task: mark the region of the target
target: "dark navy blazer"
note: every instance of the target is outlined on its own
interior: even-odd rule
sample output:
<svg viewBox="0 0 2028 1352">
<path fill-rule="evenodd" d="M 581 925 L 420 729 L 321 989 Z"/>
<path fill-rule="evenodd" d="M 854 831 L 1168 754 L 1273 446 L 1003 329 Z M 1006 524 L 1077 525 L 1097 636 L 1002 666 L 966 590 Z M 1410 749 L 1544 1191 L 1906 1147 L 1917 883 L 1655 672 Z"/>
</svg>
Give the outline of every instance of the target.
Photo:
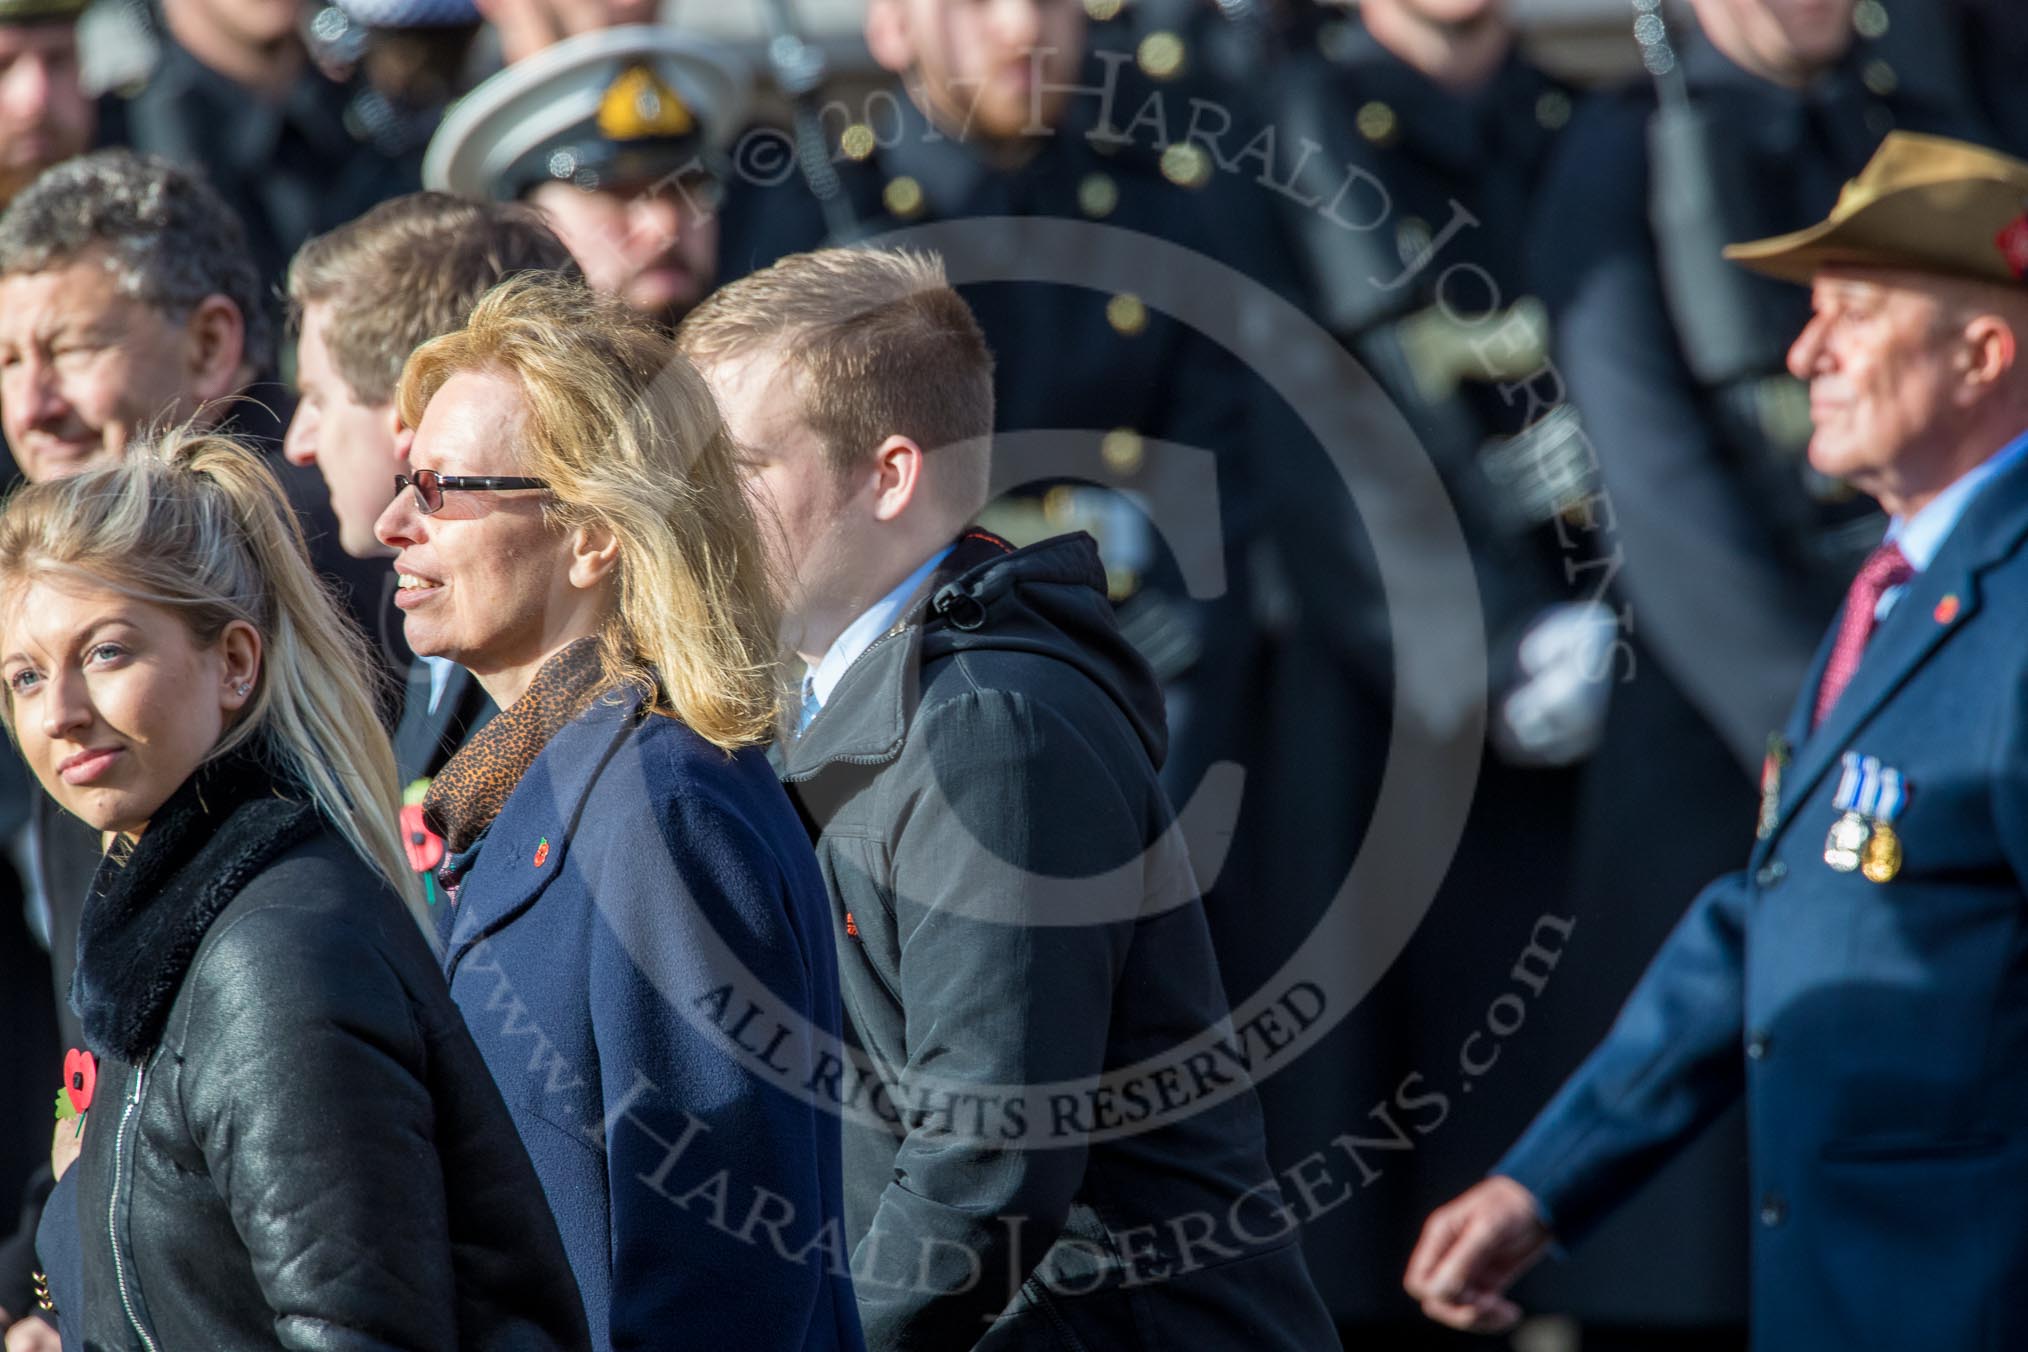
<svg viewBox="0 0 2028 1352">
<path fill-rule="evenodd" d="M 560 1226 L 598 1348 L 858 1349 L 863 1347 L 843 1244 L 839 1119 L 819 1089 L 840 1025 L 838 976 L 825 889 L 805 832 L 760 749 L 726 755 L 673 718 L 641 715 L 637 696 L 607 696 L 555 736 L 517 785 L 440 920 L 451 988 L 512 1112 Z"/>
<path fill-rule="evenodd" d="M 1741 1093 L 1748 1103 L 1754 1196 L 1752 1283 L 1754 1345 L 1767 1349 L 2020 1348 L 2028 1340 L 2028 1036 L 2028 547 L 2028 462 L 2017 462 L 1994 477 L 1875 632 L 1855 676 L 1820 729 L 1807 723 L 1830 644 L 1822 647 L 1787 729 L 1795 754 L 1782 776 L 1775 817 L 1743 870 L 1718 879 L 1697 898 L 1648 970 L 1610 1033 L 1497 1168 L 1534 1191 L 1562 1239 L 1573 1241 Z M 1824 857 L 1842 752 L 1873 756 L 1904 774 L 1909 798 L 1897 826 L 1906 859 L 1887 883 L 1832 869 Z"/>
</svg>

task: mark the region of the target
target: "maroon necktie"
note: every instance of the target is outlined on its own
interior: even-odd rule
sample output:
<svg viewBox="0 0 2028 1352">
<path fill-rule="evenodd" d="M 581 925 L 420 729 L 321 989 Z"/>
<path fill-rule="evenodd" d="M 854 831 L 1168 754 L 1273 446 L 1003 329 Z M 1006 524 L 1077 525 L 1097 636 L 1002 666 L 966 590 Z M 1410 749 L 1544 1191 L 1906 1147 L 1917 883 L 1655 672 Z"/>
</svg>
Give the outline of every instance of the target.
<svg viewBox="0 0 2028 1352">
<path fill-rule="evenodd" d="M 1876 624 L 1876 610 L 1883 593 L 1906 582 L 1915 574 L 1912 566 L 1894 542 L 1881 544 L 1869 555 L 1851 585 L 1844 604 L 1835 643 L 1823 675 L 1815 705 L 1812 728 L 1821 724 L 1839 699 L 1857 669 L 1867 643 Z"/>
</svg>

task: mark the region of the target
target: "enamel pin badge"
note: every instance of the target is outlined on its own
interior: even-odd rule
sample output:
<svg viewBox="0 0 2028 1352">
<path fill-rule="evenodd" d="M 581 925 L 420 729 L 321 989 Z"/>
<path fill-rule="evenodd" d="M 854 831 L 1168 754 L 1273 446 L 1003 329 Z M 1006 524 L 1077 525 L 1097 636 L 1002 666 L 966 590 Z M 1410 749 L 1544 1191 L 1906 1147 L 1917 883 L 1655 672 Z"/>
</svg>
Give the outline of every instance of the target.
<svg viewBox="0 0 2028 1352">
<path fill-rule="evenodd" d="M 1763 840 L 1772 834 L 1778 819 L 1782 777 L 1791 755 L 1791 750 L 1787 739 L 1778 733 L 1770 734 L 1760 778 L 1760 799 L 1756 835 Z"/>
</svg>

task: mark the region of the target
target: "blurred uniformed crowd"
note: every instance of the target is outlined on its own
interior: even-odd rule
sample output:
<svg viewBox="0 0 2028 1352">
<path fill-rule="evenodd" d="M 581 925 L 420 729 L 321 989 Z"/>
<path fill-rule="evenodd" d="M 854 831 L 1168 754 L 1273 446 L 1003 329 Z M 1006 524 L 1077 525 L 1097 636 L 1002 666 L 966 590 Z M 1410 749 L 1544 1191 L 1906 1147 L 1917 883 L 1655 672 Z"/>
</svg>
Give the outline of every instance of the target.
<svg viewBox="0 0 2028 1352">
<path fill-rule="evenodd" d="M 298 249 L 387 199 L 423 188 L 540 209 L 593 284 L 672 324 L 720 284 L 824 243 L 913 244 L 941 253 L 995 353 L 999 436 L 990 527 L 1018 544 L 1082 528 L 1098 539 L 1122 625 L 1166 684 L 1173 746 L 1163 776 L 1188 828 L 1228 994 L 1236 1007 L 1282 970 L 1357 876 L 1362 917 L 1341 958 L 1362 994 L 1326 1041 L 1260 1085 L 1274 1165 L 1288 1169 L 1348 1130 L 1391 1140 L 1303 1230 L 1310 1270 L 1346 1336 L 1439 1344 L 1397 1285 L 1402 1259 L 1429 1207 L 1471 1182 L 1596 1041 L 1690 896 L 1752 841 L 1761 757 L 1881 520 L 1871 502 L 1808 467 L 1809 399 L 1783 358 L 1808 316 L 1809 294 L 1725 264 L 1720 247 L 1818 221 L 1891 129 L 1933 132 L 2028 155 L 2028 10 L 2011 0 L 1639 0 L 1598 7 L 1626 61 L 1576 73 L 1501 0 L 869 0 L 859 62 L 772 0 L 751 59 L 637 0 L 136 0 L 83 12 L 82 0 L 0 0 L 0 208 L 60 161 L 118 146 L 199 172 L 240 221 L 244 361 L 213 415 L 281 452 L 302 372 L 282 295 Z M 1745 1312 L 1744 1142 L 1736 1119 L 1707 1136 L 1570 1262 L 1535 1275 L 1530 1307 L 1582 1321 L 1585 1348 L 1739 1345 Z M 31 1206 L 75 920 L 55 898 L 79 894 L 13 757 L 0 805 L 21 897 L 0 907 L 0 1207 Z M 187 391 L 134 374 L 95 402 L 0 382 L 0 426 L 29 478 L 39 452 L 194 412 Z M 343 550 L 310 450 L 287 456 L 311 541 L 400 678 L 410 674 L 379 563 Z M 61 313 L 88 331 L 113 297 L 0 298 L 0 363 Z M 1498 1071 L 1458 1088 L 1460 1049 L 1517 990 L 1527 1017 L 1498 1023 Z M 0 1324 L 28 1313 L 30 1259 L 19 1245 L 0 1254 Z M 1515 959 L 1546 931 L 1567 936 L 1546 984 L 1516 984 Z M 1425 868 L 1354 873 L 1384 819 L 1393 851 Z M 128 83 L 87 91 L 114 48 L 150 54 Z M 467 710 L 403 767 L 426 775 L 475 716 Z"/>
</svg>

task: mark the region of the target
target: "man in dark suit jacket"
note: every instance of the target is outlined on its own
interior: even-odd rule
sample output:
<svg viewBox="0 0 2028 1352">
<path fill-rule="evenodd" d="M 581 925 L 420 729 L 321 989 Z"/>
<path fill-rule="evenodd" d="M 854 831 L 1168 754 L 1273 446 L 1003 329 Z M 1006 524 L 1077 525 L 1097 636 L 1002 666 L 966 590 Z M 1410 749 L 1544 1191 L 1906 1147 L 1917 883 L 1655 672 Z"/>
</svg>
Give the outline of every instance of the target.
<svg viewBox="0 0 2028 1352">
<path fill-rule="evenodd" d="M 377 203 L 420 186 L 420 147 L 410 138 L 391 136 L 387 110 L 373 107 L 362 76 L 333 80 L 306 41 L 308 7 L 290 3 L 260 4 L 167 0 L 141 9 L 156 50 L 152 67 L 138 87 L 122 92 L 117 113 L 129 145 L 202 172 L 244 223 L 248 259 L 261 277 L 261 303 L 270 310 L 290 256 L 307 238 L 356 217 Z"/>
<path fill-rule="evenodd" d="M 1854 26 L 1852 0 L 1803 7 L 1780 0 L 1698 0 L 1696 27 L 1675 18 L 1649 55 L 1669 75 L 1580 100 L 1539 185 L 1529 237 L 1530 283 L 1550 314 L 1556 378 L 1537 381 L 1528 397 L 1567 397 L 1580 416 L 1603 492 L 1564 529 L 1598 549 L 1584 572 L 1625 620 L 1602 743 L 1580 792 L 1568 909 L 1586 935 L 1587 973 L 1530 1016 L 1529 1045 L 1542 1049 L 1543 1083 L 1569 1073 L 1603 1033 L 1690 894 L 1739 858 L 1753 813 L 1755 779 L 1768 732 L 1779 724 L 1852 574 L 1883 526 L 1870 501 L 1808 466 L 1807 393 L 1783 368 L 1785 350 L 1809 314 L 1804 292 L 1729 268 L 1717 254 L 1724 241 L 1775 235 L 1819 220 L 1891 126 L 1979 139 L 1957 103 L 1905 61 L 1899 43 L 1919 6 L 1897 6 L 1885 42 L 1872 24 Z M 1727 1326 L 1746 1320 L 1744 1125 L 1735 1114 L 1678 1159 L 1612 1222 L 1612 1243 L 1592 1247 L 1572 1270 L 1545 1273 L 1537 1303 L 1625 1326 L 1641 1318 Z M 1670 1254 L 1646 1276 L 1628 1258 L 1646 1249 Z"/>
<path fill-rule="evenodd" d="M 2028 784 L 2028 390 L 2028 165 L 1957 141 L 1893 134 L 1820 226 L 1727 251 L 1765 275 L 1811 284 L 1815 315 L 1788 355 L 1791 371 L 1811 383 L 1813 466 L 1862 488 L 1891 516 L 1886 539 L 1863 564 L 1764 770 L 1758 837 L 1746 867 L 1706 887 L 1667 941 L 1608 1036 L 1485 1181 L 1430 1217 L 1406 1282 L 1431 1316 L 1464 1327 L 1496 1327 L 1518 1315 L 1504 1289 L 1556 1239 L 1574 1243 L 1736 1099 L 1748 1102 L 1754 1197 L 1752 1319 L 1756 1346 L 1789 1349 L 2022 1346 L 2028 1331 L 2018 1286 L 2028 1274 L 2028 1230 L 2018 1201 L 2028 1183 L 2028 910 L 2028 853 L 2021 826 Z"/>
<path fill-rule="evenodd" d="M 790 257 L 709 297 L 680 330 L 750 460 L 756 496 L 778 525 L 777 561 L 788 588 L 785 641 L 809 666 L 793 736 L 779 748 L 779 767 L 815 841 L 835 908 L 843 1003 L 875 1117 L 846 1131 L 846 1225 L 868 1347 L 1308 1349 L 1337 1345 L 1267 1159 L 1259 1107 L 1241 1058 L 1218 1063 L 1213 1080 L 1174 1077 L 1188 1046 L 1231 1025 L 1192 870 L 1158 777 L 1168 733 L 1156 677 L 1115 624 L 1096 547 L 1080 533 L 1018 549 L 969 524 L 986 497 L 993 409 L 990 356 L 977 323 L 933 256 L 836 249 Z"/>
</svg>

